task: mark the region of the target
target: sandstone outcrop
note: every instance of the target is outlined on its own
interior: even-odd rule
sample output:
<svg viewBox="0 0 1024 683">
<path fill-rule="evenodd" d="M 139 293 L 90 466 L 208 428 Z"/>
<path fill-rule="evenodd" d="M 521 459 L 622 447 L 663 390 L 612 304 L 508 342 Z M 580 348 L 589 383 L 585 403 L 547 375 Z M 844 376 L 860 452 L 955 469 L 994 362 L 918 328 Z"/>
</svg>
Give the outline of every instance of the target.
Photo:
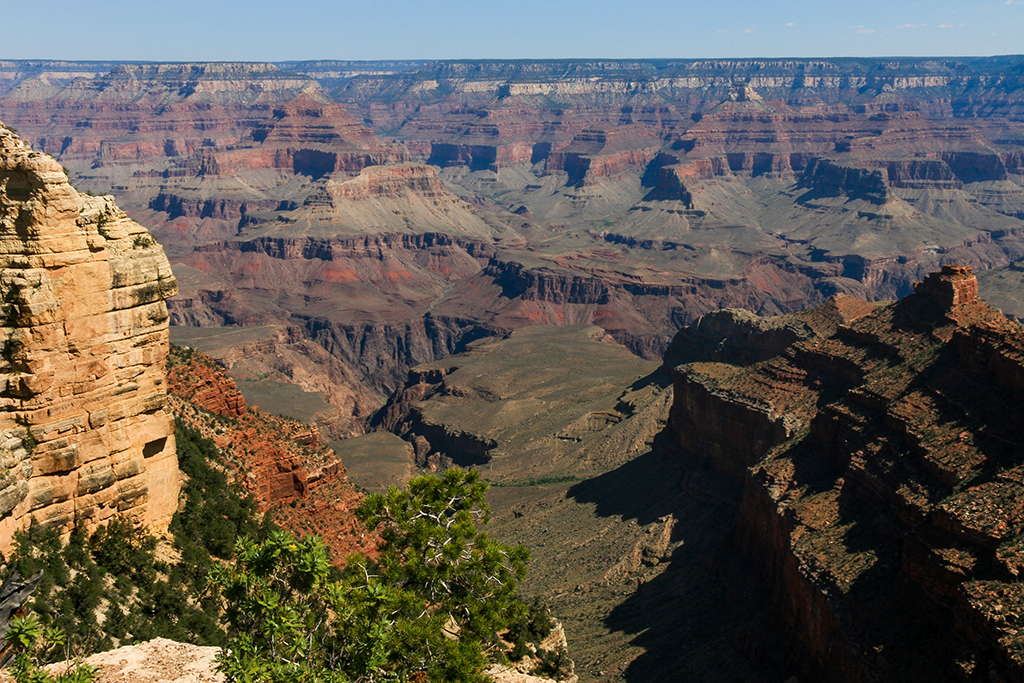
<svg viewBox="0 0 1024 683">
<path fill-rule="evenodd" d="M 569 183 L 575 185 L 592 185 L 596 178 L 618 176 L 629 170 L 641 171 L 655 158 L 661 146 L 661 140 L 658 132 L 655 128 L 623 127 L 617 130 L 585 130 L 575 136 L 570 144 L 556 151 L 550 151 L 547 156 L 546 172 L 566 172 Z"/>
<path fill-rule="evenodd" d="M 97 669 L 97 683 L 221 683 L 225 677 L 215 669 L 215 659 L 221 648 L 210 646 L 200 646 L 172 641 L 165 638 L 156 638 L 149 641 L 123 647 L 89 656 L 83 661 Z M 63 673 L 67 663 L 59 663 L 48 667 L 51 673 Z"/>
<path fill-rule="evenodd" d="M 978 299 L 977 280 L 969 268 L 949 265 L 917 285 L 912 295 L 840 324 L 832 333 L 795 342 L 776 357 L 747 366 L 697 361 L 677 368 L 671 422 L 675 438 L 689 458 L 745 483 L 734 530 L 736 546 L 771 589 L 770 610 L 802 677 L 834 681 L 959 680 L 1020 680 L 1024 673 L 1020 650 L 1019 538 L 1023 532 L 1020 450 L 1023 439 L 1018 405 L 1024 388 L 1024 329 Z"/>
<path fill-rule="evenodd" d="M 177 507 L 179 484 L 172 419 L 166 404 L 164 361 L 168 348 L 168 314 L 164 300 L 176 293 L 176 283 L 162 249 L 143 227 L 127 218 L 110 197 L 82 196 L 71 186 L 61 166 L 48 156 L 31 150 L 6 128 L 0 127 L 0 272 L 3 350 L 0 368 L 3 475 L 0 487 L 0 547 L 8 548 L 13 533 L 34 519 L 67 533 L 77 522 L 91 528 L 118 514 L 157 530 L 166 526 Z"/>
</svg>

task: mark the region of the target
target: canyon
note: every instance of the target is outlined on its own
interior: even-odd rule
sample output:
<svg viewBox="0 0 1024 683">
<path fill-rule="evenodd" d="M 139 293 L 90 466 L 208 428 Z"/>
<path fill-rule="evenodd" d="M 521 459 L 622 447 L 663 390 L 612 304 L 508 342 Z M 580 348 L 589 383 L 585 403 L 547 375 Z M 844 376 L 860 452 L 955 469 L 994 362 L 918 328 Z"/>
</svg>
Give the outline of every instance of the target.
<svg viewBox="0 0 1024 683">
<path fill-rule="evenodd" d="M 976 276 L 967 266 L 947 266 L 928 276 L 898 302 L 879 304 L 839 294 L 814 309 L 764 319 L 734 308 L 707 314 L 677 334 L 663 365 L 632 358 L 602 330 L 593 326 L 521 329 L 503 338 L 475 341 L 464 354 L 416 367 L 381 415 L 382 425 L 410 441 L 420 465 L 473 464 L 491 480 L 496 536 L 525 542 L 533 552 L 532 574 L 523 588 L 548 600 L 565 621 L 581 680 L 687 680 L 956 681 L 1021 680 L 1018 546 L 1021 535 L 1018 410 L 1024 354 L 1024 328 L 981 300 Z"/>
<path fill-rule="evenodd" d="M 40 149 L 54 155 L 83 189 L 113 194 L 164 245 L 179 280 L 180 293 L 168 303 L 176 326 L 274 326 L 310 343 L 294 353 L 317 355 L 316 344 L 334 358 L 332 375 L 346 378 L 331 394 L 336 436 L 356 434 L 413 365 L 444 358 L 477 339 L 532 325 L 597 324 L 643 359 L 659 360 L 676 330 L 709 311 L 734 305 L 767 315 L 803 310 L 839 293 L 875 300 L 907 295 L 913 282 L 948 262 L 964 263 L 980 271 L 1007 268 L 1024 256 L 1020 60 L 1014 57 L 944 59 L 555 61 L 551 62 L 312 62 L 269 64 L 120 64 L 105 62 L 3 62 L 0 66 L 0 116 Z M 304 388 L 335 386 L 327 377 L 306 375 Z M 1003 307 L 998 287 L 989 298 Z"/>
<path fill-rule="evenodd" d="M 151 352 L 138 340 L 113 380 L 166 353 L 166 331 L 216 359 L 172 359 L 171 397 L 147 403 L 142 413 L 144 452 L 170 422 L 168 405 L 237 458 L 242 484 L 301 533 L 336 531 L 337 551 L 372 549 L 350 514 L 357 471 L 368 489 L 402 481 L 416 468 L 477 467 L 490 482 L 496 538 L 529 545 L 534 559 L 524 593 L 544 598 L 564 621 L 580 680 L 963 680 L 1021 680 L 1018 646 L 1019 444 L 1020 326 L 999 312 L 1024 316 L 1019 292 L 1024 251 L 1024 113 L 1020 57 L 957 59 L 156 64 L 0 62 L 0 118 L 58 161 L 37 156 L 45 182 L 70 199 L 95 258 L 131 248 L 140 265 L 124 283 L 153 323 Z M 38 459 L 70 438 L 48 415 L 8 425 L 12 459 Z M 256 409 L 290 383 L 321 395 L 312 429 Z M 56 496 L 50 522 L 67 525 L 71 508 L 98 522 L 114 508 L 104 488 L 93 507 Z M 12 345 L 9 362 L 26 392 L 51 367 Z M 4 297 L 9 319 L 37 315 L 34 293 Z M 51 469 L 38 480 L 54 491 L 80 470 Z M 7 207 L 38 197 L 8 180 Z M 174 270 L 172 277 L 160 250 L 129 217 L 152 229 Z M 141 519 L 160 519 L 157 502 L 138 510 Z M 10 212 L 13 235 L 31 225 Z M 16 477 L 10 491 L 38 485 Z"/>
</svg>

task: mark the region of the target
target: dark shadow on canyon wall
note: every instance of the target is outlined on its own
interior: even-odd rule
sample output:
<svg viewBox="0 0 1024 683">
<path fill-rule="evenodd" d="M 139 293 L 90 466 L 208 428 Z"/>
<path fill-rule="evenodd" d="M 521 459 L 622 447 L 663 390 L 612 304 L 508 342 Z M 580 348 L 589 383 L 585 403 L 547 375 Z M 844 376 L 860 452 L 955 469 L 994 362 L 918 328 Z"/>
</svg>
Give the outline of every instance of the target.
<svg viewBox="0 0 1024 683">
<path fill-rule="evenodd" d="M 593 503 L 597 505 L 597 514 L 602 517 L 620 516 L 624 519 L 631 519 L 642 525 L 649 524 L 672 512 L 681 501 L 683 496 L 681 484 L 684 472 L 678 451 L 666 433 L 662 432 L 656 438 L 651 450 L 609 472 L 576 484 L 568 490 L 566 496 L 580 503 Z M 638 381 L 643 383 L 650 375 Z"/>
<path fill-rule="evenodd" d="M 606 620 L 606 627 L 632 635 L 631 643 L 644 649 L 644 653 L 632 661 L 624 673 L 625 680 L 634 683 L 661 681 L 699 682 L 744 681 L 763 683 L 780 683 L 788 677 L 780 665 L 781 643 L 775 643 L 765 620 L 767 597 L 736 557 L 723 552 L 722 543 L 729 524 L 718 518 L 718 510 L 707 508 L 703 510 L 689 510 L 679 539 L 682 543 L 671 555 L 668 569 L 652 581 L 639 585 L 633 594 L 613 610 Z"/>
<path fill-rule="evenodd" d="M 750 681 L 756 683 L 776 683 L 785 680 L 770 633 L 762 617 L 768 597 L 728 543 L 741 491 L 741 484 L 704 469 L 690 468 L 666 431 L 656 437 L 652 450 L 612 471 L 573 486 L 566 494 L 579 502 L 596 504 L 599 517 L 619 516 L 645 526 L 671 516 L 675 521 L 672 533 L 670 557 L 657 559 L 644 558 L 649 576 L 651 566 L 668 565 L 650 580 L 637 579 L 630 586 L 633 592 L 607 615 L 605 627 L 629 635 L 631 644 L 645 651 L 622 672 L 625 680 L 637 683 L 656 681 Z"/>
</svg>

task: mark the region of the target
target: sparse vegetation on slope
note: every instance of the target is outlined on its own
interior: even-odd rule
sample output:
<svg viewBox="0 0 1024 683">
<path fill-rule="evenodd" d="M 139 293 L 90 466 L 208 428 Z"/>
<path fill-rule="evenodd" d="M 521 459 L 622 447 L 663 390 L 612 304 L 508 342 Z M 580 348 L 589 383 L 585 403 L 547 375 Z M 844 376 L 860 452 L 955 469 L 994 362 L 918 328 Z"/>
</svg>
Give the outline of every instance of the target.
<svg viewBox="0 0 1024 683">
<path fill-rule="evenodd" d="M 214 465 L 218 457 L 215 445 L 187 426 L 178 425 L 177 438 L 180 466 L 189 479 L 185 489 L 185 503 L 171 524 L 172 540 L 158 548 L 159 539 L 119 518 L 90 534 L 78 526 L 64 544 L 56 531 L 33 523 L 26 532 L 18 534 L 8 570 L 17 569 L 21 576 L 32 576 L 42 568 L 45 575 L 28 604 L 44 627 L 62 630 L 72 651 L 89 653 L 159 637 L 197 644 L 223 644 L 225 636 L 220 621 L 220 606 L 208 585 L 207 576 L 214 561 L 231 559 L 236 538 L 241 534 L 265 535 L 271 527 L 267 519 L 261 526 L 253 499 L 229 482 L 224 472 Z M 66 650 L 48 652 L 50 659 L 64 659 Z"/>
<path fill-rule="evenodd" d="M 219 666 L 230 681 L 358 680 L 375 681 L 484 681 L 483 671 L 494 659 L 527 654 L 527 638 L 538 644 L 552 627 L 542 608 L 530 608 L 517 597 L 516 589 L 526 570 L 527 550 L 521 546 L 506 546 L 492 541 L 477 525 L 488 522 L 489 510 L 483 499 L 487 486 L 476 473 L 453 468 L 440 477 L 429 476 L 414 479 L 406 492 L 393 487 L 387 493 L 368 496 L 356 513 L 371 526 L 382 525 L 385 544 L 378 563 L 369 563 L 362 557 L 351 557 L 342 576 L 334 578 L 327 548 L 316 536 L 299 541 L 286 532 L 274 532 L 262 543 L 243 538 L 237 546 L 237 560 L 231 568 L 217 567 L 212 580 L 223 589 L 231 639 Z M 571 664 L 561 650 L 543 653 L 538 669 L 554 676 L 571 672 Z M 512 646 L 498 634 L 511 635 Z"/>
</svg>

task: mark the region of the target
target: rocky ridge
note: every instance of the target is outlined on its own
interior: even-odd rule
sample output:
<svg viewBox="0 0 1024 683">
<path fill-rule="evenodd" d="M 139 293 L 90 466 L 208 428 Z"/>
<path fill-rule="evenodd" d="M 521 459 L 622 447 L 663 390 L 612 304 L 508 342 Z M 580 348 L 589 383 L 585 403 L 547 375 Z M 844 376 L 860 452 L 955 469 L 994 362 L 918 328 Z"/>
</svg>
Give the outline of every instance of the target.
<svg viewBox="0 0 1024 683">
<path fill-rule="evenodd" d="M 33 518 L 66 533 L 77 523 L 91 528 L 118 514 L 157 530 L 165 528 L 177 506 L 179 483 L 171 414 L 168 410 L 163 366 L 168 347 L 168 314 L 164 300 L 176 294 L 176 283 L 162 249 L 141 225 L 129 219 L 109 198 L 81 195 L 71 186 L 61 166 L 50 157 L 33 151 L 8 129 L 0 126 L 0 220 L 3 359 L 0 366 L 4 474 L 0 496 L 0 547 L 8 548 L 14 531 L 25 528 Z"/>
<path fill-rule="evenodd" d="M 793 343 L 780 356 L 748 366 L 694 361 L 676 368 L 671 428 L 685 455 L 743 483 L 743 495 L 734 526 L 737 547 L 771 588 L 770 611 L 803 675 L 837 681 L 888 680 L 1018 680 L 1022 674 L 1017 637 L 1018 512 L 1019 420 L 1013 419 L 1019 397 L 1024 330 L 978 298 L 977 281 L 968 267 L 949 266 L 920 282 L 912 295 L 843 324 L 830 334 Z"/>
<path fill-rule="evenodd" d="M 795 313 L 766 317 L 758 316 L 745 309 L 722 309 L 702 316 L 675 335 L 664 356 L 664 367 L 669 370 L 685 362 L 722 362 L 734 365 L 745 366 L 777 356 L 793 343 L 811 338 L 831 336 L 839 327 L 873 311 L 875 307 L 868 302 L 841 294 L 832 297 L 823 305 Z"/>
<path fill-rule="evenodd" d="M 167 379 L 172 392 L 200 409 L 225 417 L 239 418 L 247 412 L 245 399 L 235 384 L 226 378 L 221 370 L 205 356 L 198 355 L 185 363 L 184 353 L 174 353 L 168 358 Z"/>
</svg>

